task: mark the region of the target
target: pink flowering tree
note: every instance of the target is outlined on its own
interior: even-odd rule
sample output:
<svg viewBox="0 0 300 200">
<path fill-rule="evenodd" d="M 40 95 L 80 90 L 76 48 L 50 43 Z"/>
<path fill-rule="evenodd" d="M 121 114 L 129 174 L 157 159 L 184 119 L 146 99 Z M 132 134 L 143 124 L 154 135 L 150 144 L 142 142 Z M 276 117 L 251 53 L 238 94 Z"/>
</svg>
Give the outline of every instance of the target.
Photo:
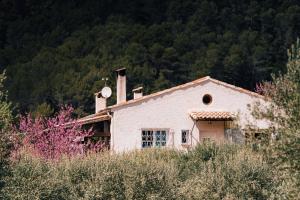
<svg viewBox="0 0 300 200">
<path fill-rule="evenodd" d="M 48 118 L 38 117 L 34 118 L 29 114 L 25 116 L 21 117 L 19 126 L 17 130 L 19 134 L 23 134 L 22 141 L 17 143 L 32 150 L 34 154 L 46 159 L 57 159 L 64 155 L 71 156 L 81 154 L 88 150 L 100 150 L 104 146 L 100 143 L 93 144 L 90 142 L 84 142 L 84 138 L 94 135 L 92 129 L 86 130 L 82 129 L 82 125 L 75 120 L 71 116 L 73 111 L 72 107 L 66 106 L 68 107 L 62 107 L 60 111 L 56 116 Z"/>
</svg>

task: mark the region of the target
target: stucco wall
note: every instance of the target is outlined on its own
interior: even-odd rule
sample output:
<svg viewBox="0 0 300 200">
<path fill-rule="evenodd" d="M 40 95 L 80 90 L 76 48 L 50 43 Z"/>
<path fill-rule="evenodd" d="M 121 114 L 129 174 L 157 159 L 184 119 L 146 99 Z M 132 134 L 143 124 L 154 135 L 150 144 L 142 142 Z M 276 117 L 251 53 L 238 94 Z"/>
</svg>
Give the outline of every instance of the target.
<svg viewBox="0 0 300 200">
<path fill-rule="evenodd" d="M 185 129 L 192 130 L 193 139 L 192 142 L 194 146 L 199 140 L 199 131 L 196 125 L 193 129 L 194 121 L 190 118 L 189 113 L 193 111 L 228 111 L 236 113 L 239 113 L 239 126 L 244 127 L 249 121 L 261 128 L 267 127 L 267 123 L 262 121 L 255 121 L 250 114 L 247 105 L 260 99 L 238 91 L 217 84 L 210 81 L 207 81 L 196 86 L 178 90 L 153 98 L 140 102 L 135 103 L 112 109 L 113 115 L 111 126 L 111 134 L 112 132 L 111 145 L 112 149 L 117 152 L 137 149 L 141 149 L 141 130 L 144 128 L 154 128 L 169 129 L 168 146 L 172 146 L 176 148 L 182 148 L 181 143 L 181 130 Z M 204 105 L 201 98 L 206 94 L 210 94 L 213 98 L 212 103 L 208 105 Z"/>
</svg>

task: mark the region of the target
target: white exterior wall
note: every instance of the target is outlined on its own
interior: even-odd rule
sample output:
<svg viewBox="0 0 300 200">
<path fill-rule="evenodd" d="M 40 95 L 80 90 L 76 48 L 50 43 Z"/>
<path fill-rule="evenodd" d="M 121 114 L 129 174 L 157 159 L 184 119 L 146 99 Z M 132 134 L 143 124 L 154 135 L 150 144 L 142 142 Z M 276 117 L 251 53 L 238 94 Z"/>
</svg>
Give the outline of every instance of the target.
<svg viewBox="0 0 300 200">
<path fill-rule="evenodd" d="M 209 81 L 205 81 L 199 85 L 178 90 L 145 100 L 127 105 L 117 107 L 112 109 L 113 115 L 111 123 L 111 132 L 112 136 L 111 141 L 111 149 L 117 152 L 126 151 L 141 148 L 141 129 L 146 128 L 169 129 L 169 137 L 167 141 L 167 146 L 172 146 L 179 149 L 182 148 L 181 143 L 181 130 L 185 129 L 192 130 L 194 122 L 189 115 L 190 112 L 197 111 L 227 111 L 235 113 L 239 113 L 239 126 L 244 127 L 249 121 L 261 128 L 268 128 L 268 123 L 261 121 L 255 122 L 248 109 L 247 104 L 250 104 L 255 101 L 262 100 L 258 98 L 226 87 Z M 199 139 L 199 131 L 196 124 L 192 132 L 193 137 L 192 144 L 195 145 Z M 209 93 L 212 97 L 212 103 L 208 105 L 203 104 L 202 99 L 202 96 Z"/>
</svg>

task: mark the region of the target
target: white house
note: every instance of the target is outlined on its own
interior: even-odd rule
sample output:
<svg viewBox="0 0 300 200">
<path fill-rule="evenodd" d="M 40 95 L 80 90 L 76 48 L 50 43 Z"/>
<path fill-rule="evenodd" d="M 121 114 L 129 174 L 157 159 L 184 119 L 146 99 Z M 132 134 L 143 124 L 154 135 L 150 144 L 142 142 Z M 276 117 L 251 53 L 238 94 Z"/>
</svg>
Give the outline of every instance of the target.
<svg viewBox="0 0 300 200">
<path fill-rule="evenodd" d="M 206 140 L 212 140 L 218 142 L 243 142 L 245 135 L 244 130 L 249 123 L 256 124 L 258 128 L 263 129 L 268 127 L 267 121 L 258 121 L 253 118 L 248 108 L 250 104 L 259 101 L 265 103 L 264 97 L 256 93 L 219 81 L 208 76 L 198 79 L 188 83 L 145 96 L 142 93 L 142 88 L 138 88 L 134 90 L 134 99 L 126 101 L 126 68 L 117 70 L 117 104 L 106 107 L 106 99 L 102 97 L 100 93 L 96 93 L 96 113 L 80 119 L 80 122 L 89 126 L 93 126 L 96 132 L 95 136 L 107 142 L 112 151 L 119 152 L 151 147 L 170 147 L 180 149 L 192 147 Z"/>
</svg>

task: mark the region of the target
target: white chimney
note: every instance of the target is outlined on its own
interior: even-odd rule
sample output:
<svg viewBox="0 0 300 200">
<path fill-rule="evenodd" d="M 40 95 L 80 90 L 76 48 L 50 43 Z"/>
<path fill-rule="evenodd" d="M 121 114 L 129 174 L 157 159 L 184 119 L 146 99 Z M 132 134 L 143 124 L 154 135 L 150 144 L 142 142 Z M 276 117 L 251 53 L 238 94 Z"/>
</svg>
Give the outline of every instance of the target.
<svg viewBox="0 0 300 200">
<path fill-rule="evenodd" d="M 136 88 L 132 90 L 134 99 L 141 98 L 143 95 L 143 87 L 139 87 L 137 88 Z"/>
<path fill-rule="evenodd" d="M 106 108 L 107 104 L 106 106 L 106 98 L 102 97 L 101 92 L 97 92 L 99 93 L 95 93 L 95 113 L 97 113 L 102 110 Z"/>
<path fill-rule="evenodd" d="M 126 102 L 126 68 L 123 68 L 116 70 L 117 76 L 117 104 L 121 104 L 120 103 Z"/>
</svg>

